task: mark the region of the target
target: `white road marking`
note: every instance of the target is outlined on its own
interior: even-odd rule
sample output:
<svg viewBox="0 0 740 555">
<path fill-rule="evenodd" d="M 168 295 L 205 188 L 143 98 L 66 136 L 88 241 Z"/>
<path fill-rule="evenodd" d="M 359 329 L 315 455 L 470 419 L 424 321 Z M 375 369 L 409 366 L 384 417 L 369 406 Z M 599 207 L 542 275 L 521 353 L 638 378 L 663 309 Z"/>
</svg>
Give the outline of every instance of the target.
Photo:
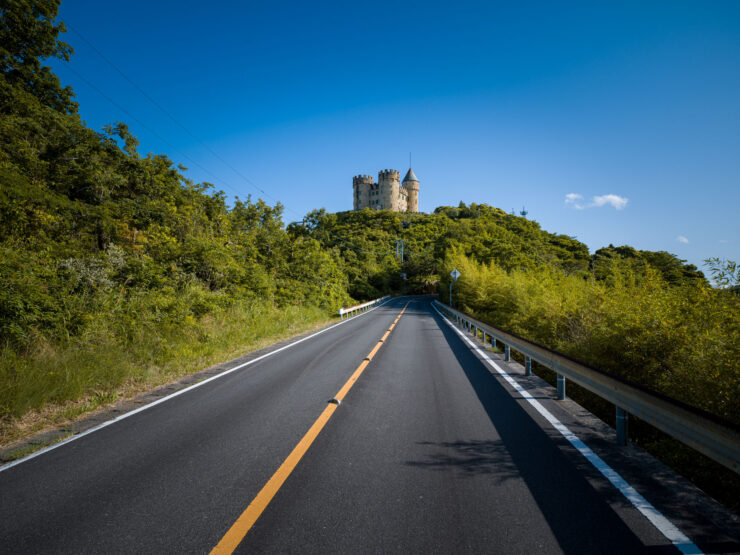
<svg viewBox="0 0 740 555">
<path fill-rule="evenodd" d="M 127 418 L 206 384 L 287 349 L 313 338 L 330 330 L 354 320 L 367 314 L 395 299 L 392 298 L 367 311 L 330 326 L 299 340 L 236 366 L 218 374 L 138 408 L 79 433 L 59 442 L 39 450 L 20 459 L 5 464 L 0 467 L 1 472 L 76 440 Z"/>
<path fill-rule="evenodd" d="M 684 554 L 698 555 L 703 553 L 695 544 L 614 470 L 520 385 L 505 371 L 498 366 L 487 354 L 484 348 L 475 343 L 460 330 L 447 318 L 442 315 L 432 304 L 432 307 L 457 334 L 469 345 L 529 403 L 536 410 L 564 437 L 605 477 L 625 496 L 635 508 L 649 520 L 652 524 Z"/>
</svg>

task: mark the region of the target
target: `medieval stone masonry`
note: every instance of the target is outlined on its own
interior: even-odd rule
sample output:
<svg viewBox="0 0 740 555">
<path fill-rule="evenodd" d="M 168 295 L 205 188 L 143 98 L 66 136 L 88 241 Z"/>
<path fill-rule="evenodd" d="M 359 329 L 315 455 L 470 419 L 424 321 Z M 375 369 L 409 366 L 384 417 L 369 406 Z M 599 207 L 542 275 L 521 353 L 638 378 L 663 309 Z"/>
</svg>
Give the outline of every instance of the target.
<svg viewBox="0 0 740 555">
<path fill-rule="evenodd" d="M 360 175 L 353 177 L 353 210 L 360 210 L 365 208 L 378 209 L 387 209 L 399 212 L 419 212 L 419 182 L 412 170 L 410 168 L 400 184 L 400 172 L 386 169 L 378 172 L 378 183 L 374 183 L 372 177 L 368 175 Z"/>
</svg>

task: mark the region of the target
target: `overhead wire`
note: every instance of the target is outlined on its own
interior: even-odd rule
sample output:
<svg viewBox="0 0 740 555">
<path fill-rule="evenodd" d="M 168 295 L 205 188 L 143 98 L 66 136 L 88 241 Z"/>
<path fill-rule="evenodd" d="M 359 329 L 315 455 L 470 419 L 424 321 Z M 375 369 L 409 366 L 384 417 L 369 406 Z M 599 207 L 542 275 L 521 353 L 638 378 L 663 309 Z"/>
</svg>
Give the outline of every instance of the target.
<svg viewBox="0 0 740 555">
<path fill-rule="evenodd" d="M 226 160 L 219 155 L 208 145 L 201 140 L 159 103 L 153 98 L 141 87 L 124 73 L 120 68 L 109 59 L 84 36 L 80 32 L 70 25 L 65 23 L 65 25 L 81 38 L 86 44 L 140 93 L 150 102 L 182 129 L 192 138 L 208 151 L 218 160 L 228 167 L 238 176 L 255 189 L 276 202 L 281 202 L 265 191 L 240 172 Z"/>
<path fill-rule="evenodd" d="M 137 123 L 152 134 L 152 135 L 206 173 L 236 194 L 238 192 L 233 188 L 224 180 L 213 173 L 175 146 L 146 124 L 135 116 L 125 108 L 111 98 L 94 84 L 71 67 L 67 66 L 67 69 L 77 76 L 81 80 L 112 104 Z"/>
<path fill-rule="evenodd" d="M 253 188 L 294 214 L 303 219 L 303 215 L 287 206 L 278 199 L 272 196 L 242 173 L 199 138 L 133 80 L 129 77 L 74 27 L 65 22 L 65 26 L 71 30 L 81 39 L 102 59 L 109 65 L 151 103 L 182 129 L 199 144 Z M 219 177 L 176 147 L 118 103 L 111 98 L 98 87 L 68 65 L 68 69 L 95 91 L 158 139 L 188 160 L 194 165 L 219 182 L 237 196 L 238 192 L 222 178 Z M 392 254 L 394 251 L 375 251 L 352 245 L 346 240 L 327 230 L 323 230 L 339 242 L 346 244 L 346 248 L 360 252 L 376 254 Z"/>
</svg>

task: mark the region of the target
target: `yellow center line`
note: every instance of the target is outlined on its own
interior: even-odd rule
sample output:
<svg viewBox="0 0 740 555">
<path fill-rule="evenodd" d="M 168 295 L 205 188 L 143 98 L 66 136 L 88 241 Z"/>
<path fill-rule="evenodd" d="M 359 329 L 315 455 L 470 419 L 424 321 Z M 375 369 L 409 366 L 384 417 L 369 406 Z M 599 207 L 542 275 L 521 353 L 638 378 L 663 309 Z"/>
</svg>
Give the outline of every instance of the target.
<svg viewBox="0 0 740 555">
<path fill-rule="evenodd" d="M 292 472 L 336 410 L 339 405 L 331 403 L 324 410 L 293 450 L 216 546 L 211 550 L 211 555 L 231 554 L 238 546 Z M 385 341 L 407 308 L 409 301 L 403 308 L 393 323 L 348 380 L 342 387 L 334 398 L 341 402 Z"/>
</svg>

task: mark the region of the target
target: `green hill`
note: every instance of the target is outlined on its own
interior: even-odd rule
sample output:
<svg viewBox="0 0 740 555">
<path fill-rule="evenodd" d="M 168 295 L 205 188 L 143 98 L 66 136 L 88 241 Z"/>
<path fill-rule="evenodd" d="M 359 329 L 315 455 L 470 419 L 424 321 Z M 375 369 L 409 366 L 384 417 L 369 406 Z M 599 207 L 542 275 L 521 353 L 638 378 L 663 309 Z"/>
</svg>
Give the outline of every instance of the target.
<svg viewBox="0 0 740 555">
<path fill-rule="evenodd" d="M 384 211 L 365 210 L 329 214 L 322 210 L 313 211 L 300 223 L 292 223 L 287 229 L 293 236 L 314 238 L 328 248 L 338 249 L 349 279 L 349 293 L 358 298 L 370 298 L 401 290 L 403 283 L 401 273 L 407 274 L 408 291 L 421 290 L 428 284 L 446 280 L 445 259 L 452 253 L 461 254 L 483 264 L 493 263 L 505 270 L 533 270 L 547 267 L 559 270 L 566 274 L 601 280 L 611 280 L 615 273 L 628 269 L 638 278 L 655 271 L 670 285 L 708 285 L 702 273 L 693 266 L 666 252 L 638 251 L 630 247 L 606 247 L 591 255 L 586 245 L 569 236 L 553 234 L 541 229 L 538 223 L 484 204 L 461 205 L 457 207 L 438 207 L 433 214 L 409 214 Z M 404 260 L 397 255 L 395 245 L 398 240 L 404 241 Z"/>
</svg>

